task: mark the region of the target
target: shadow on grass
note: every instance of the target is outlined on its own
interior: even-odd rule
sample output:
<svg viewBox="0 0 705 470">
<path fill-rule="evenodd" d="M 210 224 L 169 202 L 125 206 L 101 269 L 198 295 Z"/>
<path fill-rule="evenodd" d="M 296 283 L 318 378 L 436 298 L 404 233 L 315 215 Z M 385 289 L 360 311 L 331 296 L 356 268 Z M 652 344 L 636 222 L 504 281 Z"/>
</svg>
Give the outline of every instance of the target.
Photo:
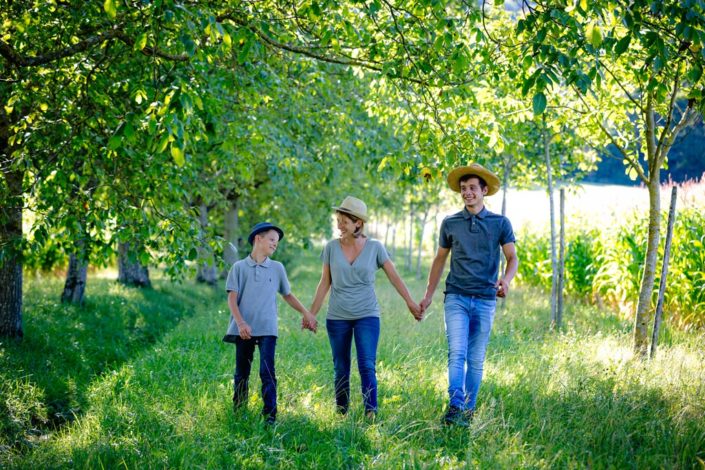
<svg viewBox="0 0 705 470">
<path fill-rule="evenodd" d="M 191 285 L 176 286 L 157 281 L 155 289 L 141 289 L 127 288 L 109 280 L 91 280 L 84 307 L 58 303 L 56 285 L 31 286 L 26 293 L 24 313 L 25 337 L 19 341 L 0 342 L 0 376 L 10 387 L 8 394 L 21 393 L 12 386 L 31 388 L 36 402 L 34 416 L 26 417 L 21 430 L 16 419 L 15 426 L 3 425 L 1 438 L 4 442 L 22 447 L 27 442 L 22 434 L 38 435 L 71 421 L 85 409 L 88 387 L 96 377 L 121 365 L 155 342 L 184 318 L 191 315 L 196 307 L 210 297 L 212 290 Z M 8 417 L 17 414 L 17 410 L 7 409 Z"/>
</svg>

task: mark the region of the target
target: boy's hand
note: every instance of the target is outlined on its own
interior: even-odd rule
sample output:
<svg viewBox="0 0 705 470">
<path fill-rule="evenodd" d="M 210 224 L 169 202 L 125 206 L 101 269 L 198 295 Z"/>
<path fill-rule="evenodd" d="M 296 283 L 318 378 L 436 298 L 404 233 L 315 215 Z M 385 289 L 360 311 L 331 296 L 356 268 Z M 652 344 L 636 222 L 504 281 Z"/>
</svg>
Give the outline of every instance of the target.
<svg viewBox="0 0 705 470">
<path fill-rule="evenodd" d="M 243 339 L 246 340 L 251 339 L 252 335 L 251 329 L 249 325 L 244 321 L 241 322 L 237 324 L 239 332 L 239 336 Z"/>
<path fill-rule="evenodd" d="M 303 314 L 302 324 L 302 328 L 308 329 L 315 333 L 317 332 L 317 322 L 316 317 L 309 312 L 307 312 Z"/>
</svg>

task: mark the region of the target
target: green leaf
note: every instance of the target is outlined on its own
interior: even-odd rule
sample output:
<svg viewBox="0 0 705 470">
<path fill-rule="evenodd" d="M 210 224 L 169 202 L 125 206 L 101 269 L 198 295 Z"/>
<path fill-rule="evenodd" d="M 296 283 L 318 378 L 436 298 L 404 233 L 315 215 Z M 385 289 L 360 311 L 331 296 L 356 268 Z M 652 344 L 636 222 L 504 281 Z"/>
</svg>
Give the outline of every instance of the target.
<svg viewBox="0 0 705 470">
<path fill-rule="evenodd" d="M 115 19 L 117 13 L 116 8 L 116 6 L 114 0 L 105 0 L 104 3 L 104 9 L 107 14 L 111 19 Z"/>
<path fill-rule="evenodd" d="M 171 154 L 176 164 L 180 167 L 184 166 L 185 161 L 184 154 L 183 150 L 176 145 L 172 144 L 171 149 Z"/>
<path fill-rule="evenodd" d="M 695 63 L 692 68 L 688 71 L 687 75 L 691 83 L 695 83 L 699 81 L 703 74 L 703 68 L 699 64 Z"/>
<path fill-rule="evenodd" d="M 134 50 L 137 51 L 141 51 L 146 47 L 147 41 L 147 33 L 144 33 L 139 36 L 135 42 L 134 46 Z"/>
<path fill-rule="evenodd" d="M 588 26 L 586 33 L 586 38 L 594 48 L 598 48 L 602 42 L 602 35 L 600 29 L 597 25 L 593 24 Z"/>
<path fill-rule="evenodd" d="M 615 46 L 614 51 L 616 54 L 620 55 L 625 52 L 628 48 L 630 44 L 631 40 L 631 35 L 628 34 L 628 35 L 618 41 Z"/>
<path fill-rule="evenodd" d="M 546 107 L 547 103 L 546 97 L 543 92 L 539 92 L 534 95 L 533 100 L 533 111 L 535 116 L 541 115 L 544 111 Z"/>
</svg>

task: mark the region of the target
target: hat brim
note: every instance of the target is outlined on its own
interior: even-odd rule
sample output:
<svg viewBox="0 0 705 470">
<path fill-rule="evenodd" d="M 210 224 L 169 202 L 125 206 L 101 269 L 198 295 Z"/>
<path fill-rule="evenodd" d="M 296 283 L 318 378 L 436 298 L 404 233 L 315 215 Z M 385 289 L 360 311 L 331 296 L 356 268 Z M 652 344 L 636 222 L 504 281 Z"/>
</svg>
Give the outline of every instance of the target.
<svg viewBox="0 0 705 470">
<path fill-rule="evenodd" d="M 332 206 L 333 209 L 340 212 L 352 215 L 361 220 L 364 222 L 367 222 L 367 216 L 362 215 L 358 213 L 349 210 L 349 209 L 342 207 Z"/>
<path fill-rule="evenodd" d="M 481 177 L 487 184 L 487 196 L 493 195 L 499 191 L 500 185 L 499 178 L 493 173 L 483 168 L 479 168 L 476 166 L 466 166 L 453 169 L 448 175 L 447 180 L 449 187 L 456 192 L 460 192 L 460 179 L 467 175 L 475 175 Z"/>
<path fill-rule="evenodd" d="M 248 241 L 250 245 L 253 245 L 254 240 L 255 236 L 261 233 L 271 230 L 275 230 L 279 235 L 279 242 L 284 238 L 284 233 L 282 229 L 276 226 L 272 225 L 270 226 L 262 227 L 250 233 L 248 237 Z"/>
</svg>

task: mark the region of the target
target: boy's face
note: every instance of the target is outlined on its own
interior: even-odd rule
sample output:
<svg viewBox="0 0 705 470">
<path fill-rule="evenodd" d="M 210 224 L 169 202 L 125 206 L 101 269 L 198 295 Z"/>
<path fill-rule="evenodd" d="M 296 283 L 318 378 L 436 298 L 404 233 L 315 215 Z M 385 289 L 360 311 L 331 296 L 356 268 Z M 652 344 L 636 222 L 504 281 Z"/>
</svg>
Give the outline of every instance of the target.
<svg viewBox="0 0 705 470">
<path fill-rule="evenodd" d="M 270 231 L 263 232 L 255 236 L 255 247 L 259 249 L 268 256 L 271 256 L 276 250 L 278 245 L 279 239 L 279 233 L 275 230 L 268 230 Z"/>
<path fill-rule="evenodd" d="M 482 188 L 478 178 L 474 177 L 471 177 L 460 183 L 460 193 L 465 205 L 469 207 L 478 207 L 482 206 L 484 198 L 487 192 L 488 188 Z"/>
</svg>

